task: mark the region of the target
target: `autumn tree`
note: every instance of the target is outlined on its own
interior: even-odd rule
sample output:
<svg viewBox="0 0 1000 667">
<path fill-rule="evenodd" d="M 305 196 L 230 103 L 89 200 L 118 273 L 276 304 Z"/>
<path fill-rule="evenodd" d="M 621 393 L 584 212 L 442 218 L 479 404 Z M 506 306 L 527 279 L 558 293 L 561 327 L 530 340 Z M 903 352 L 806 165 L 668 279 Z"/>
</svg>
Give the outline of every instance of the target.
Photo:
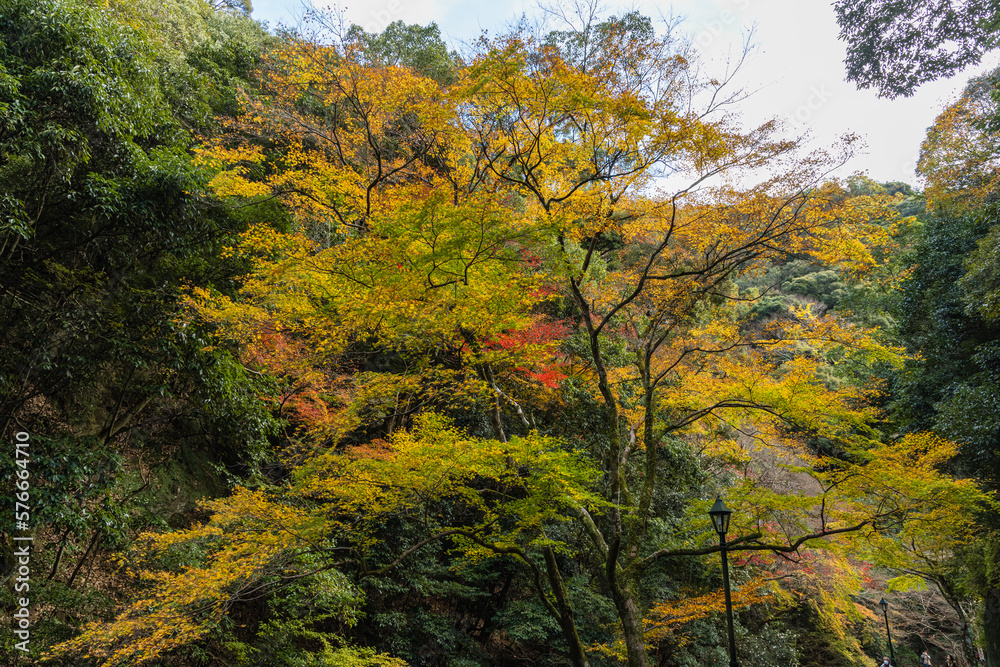
<svg viewBox="0 0 1000 667">
<path fill-rule="evenodd" d="M 992 259 L 996 228 L 994 215 L 996 191 L 996 102 L 993 89 L 994 72 L 971 80 L 959 99 L 945 108 L 928 131 L 918 168 L 927 183 L 928 215 L 915 247 L 912 272 L 902 286 L 902 301 L 898 304 L 899 338 L 911 351 L 919 353 L 893 381 L 892 404 L 895 419 L 906 430 L 932 430 L 959 443 L 958 455 L 952 465 L 957 474 L 976 478 L 993 493 L 997 486 L 993 453 L 999 432 L 993 401 L 998 385 L 991 360 L 997 337 L 993 306 L 996 293 Z M 976 546 L 961 550 L 955 558 L 931 559 L 926 563 L 934 572 L 927 578 L 942 589 L 971 634 L 974 623 L 959 607 L 971 597 L 983 600 L 983 639 L 995 636 L 996 617 L 987 601 L 996 597 L 996 582 L 985 567 L 995 549 L 996 529 L 990 511 L 978 516 L 982 535 Z M 987 662 L 995 661 L 997 646 L 988 644 Z"/>
<path fill-rule="evenodd" d="M 971 80 L 959 98 L 945 109 L 935 120 L 922 144 L 916 172 L 927 181 L 926 194 L 932 208 L 947 209 L 946 215 L 957 215 L 975 208 L 992 195 L 997 186 L 997 160 L 998 150 L 996 132 L 997 103 L 994 97 L 995 72 Z"/>
<path fill-rule="evenodd" d="M 969 509 L 981 500 L 973 484 L 945 478 L 938 470 L 952 452 L 950 443 L 913 438 L 887 442 L 875 428 L 869 390 L 849 383 L 850 368 L 899 359 L 871 331 L 803 307 L 771 321 L 750 323 L 747 310 L 760 295 L 741 291 L 740 281 L 791 259 L 811 260 L 850 273 L 865 273 L 876 263 L 871 250 L 888 241 L 889 199 L 851 193 L 828 176 L 850 151 L 803 155 L 771 122 L 744 132 L 727 112 L 729 80 L 700 82 L 670 36 L 657 35 L 648 19 L 631 14 L 600 23 L 582 61 L 563 50 L 565 38 L 540 42 L 523 32 L 481 42 L 476 55 L 450 84 L 364 51 L 363 40 L 330 46 L 292 38 L 270 54 L 261 72 L 264 97 L 243 99 L 244 113 L 207 139 L 198 155 L 216 193 L 242 205 L 278 199 L 293 216 L 289 228 L 256 225 L 225 253 L 249 266 L 236 295 L 192 288 L 188 301 L 191 320 L 216 327 L 252 370 L 281 378 L 282 390 L 264 397 L 296 427 L 286 451 L 289 481 L 271 489 L 243 489 L 210 505 L 214 518 L 187 531 L 149 538 L 153 553 L 188 544 L 204 545 L 209 557 L 179 573 L 147 573 L 152 590 L 110 624 L 96 624 L 56 652 L 91 651 L 109 665 L 145 660 L 201 637 L 242 598 L 320 572 L 351 572 L 357 581 L 391 571 L 422 548 L 444 540 L 467 559 L 507 558 L 524 567 L 544 608 L 557 620 L 573 664 L 589 664 L 559 557 L 573 554 L 615 606 L 626 660 L 635 667 L 649 665 L 647 611 L 665 629 L 669 612 L 644 593 L 651 572 L 669 559 L 718 553 L 699 498 L 686 499 L 677 528 L 663 530 L 661 499 L 671 472 L 667 457 L 697 441 L 726 466 L 745 462 L 755 442 L 808 482 L 781 493 L 750 473 L 730 475 L 734 550 L 791 554 L 835 536 L 885 537 L 930 527 L 950 544 L 967 536 Z M 594 406 L 596 429 L 541 422 L 534 418 L 568 400 L 571 385 Z M 392 518 L 421 531 L 394 555 L 378 551 L 378 527 Z M 454 425 L 465 408 L 486 418 L 489 432 L 475 437 Z M 822 454 L 809 445 L 821 437 L 830 445 Z"/>
<path fill-rule="evenodd" d="M 864 270 L 871 261 L 867 250 L 883 232 L 869 223 L 884 213 L 872 198 L 847 199 L 822 180 L 837 158 L 813 156 L 743 192 L 733 187 L 702 188 L 709 179 L 745 169 L 762 171 L 793 152 L 793 144 L 772 139 L 772 124 L 742 135 L 724 118 L 688 111 L 697 98 L 684 79 L 687 65 L 656 39 L 641 40 L 611 23 L 586 72 L 566 64 L 552 47 L 540 47 L 536 55 L 518 39 L 501 42 L 470 66 L 473 92 L 485 99 L 487 113 L 471 117 L 485 171 L 519 189 L 551 227 L 559 249 L 558 278 L 577 311 L 592 384 L 604 407 L 601 489 L 610 506 L 599 518 L 578 507 L 576 516 L 589 537 L 595 575 L 606 584 L 620 617 L 630 665 L 646 665 L 640 586 L 646 569 L 673 551 L 646 543 L 659 478 L 659 448 L 676 435 L 751 428 L 771 443 L 787 438 L 789 427 L 840 441 L 847 450 L 868 448 L 863 426 L 871 417 L 857 407 L 861 396 L 853 390 L 834 390 L 817 379 L 819 368 L 846 346 L 861 355 L 892 356 L 861 330 L 802 312 L 791 324 L 747 332 L 727 307 L 738 298 L 731 281 L 788 257 L 805 256 Z M 805 503 L 825 506 L 815 531 L 800 522 L 802 534 L 773 549 L 794 550 L 811 538 L 872 525 L 876 516 L 849 512 L 832 521 L 825 513 L 838 505 L 822 493 Z M 691 175 L 690 184 L 658 197 L 643 196 L 642 188 L 661 165 Z M 759 495 L 754 515 L 763 524 L 775 508 Z M 616 253 L 601 249 L 602 238 L 622 237 L 625 247 Z M 815 351 L 810 359 L 791 350 L 800 341 L 810 341 Z M 897 506 L 881 518 L 900 517 L 920 504 L 914 497 L 909 508 Z M 822 489 L 837 494 L 841 483 L 827 479 Z M 615 360 L 608 351 L 620 341 L 625 353 Z"/>
</svg>

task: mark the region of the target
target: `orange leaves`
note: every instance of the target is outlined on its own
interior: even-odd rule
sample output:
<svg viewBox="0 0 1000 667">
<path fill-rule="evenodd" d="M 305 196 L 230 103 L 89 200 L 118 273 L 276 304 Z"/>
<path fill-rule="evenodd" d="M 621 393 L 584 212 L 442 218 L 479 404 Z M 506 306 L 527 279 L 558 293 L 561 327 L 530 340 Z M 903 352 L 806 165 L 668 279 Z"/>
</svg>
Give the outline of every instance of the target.
<svg viewBox="0 0 1000 667">
<path fill-rule="evenodd" d="M 530 327 L 520 330 L 513 330 L 502 333 L 493 339 L 486 342 L 486 347 L 507 352 L 518 361 L 515 370 L 526 375 L 530 379 L 549 389 L 557 389 L 559 381 L 568 376 L 563 371 L 559 362 L 555 360 L 557 353 L 557 344 L 570 333 L 569 326 L 564 322 L 553 322 L 537 318 Z"/>
<path fill-rule="evenodd" d="M 220 196 L 251 197 L 272 193 L 282 199 L 301 221 L 320 220 L 346 230 L 367 228 L 369 219 L 393 185 L 429 175 L 424 159 L 440 149 L 440 138 L 446 135 L 450 111 L 442 102 L 443 94 L 438 84 L 402 67 L 364 67 L 347 51 L 299 40 L 289 40 L 268 55 L 260 76 L 268 96 L 261 100 L 245 100 L 246 111 L 225 133 L 207 141 L 198 154 L 203 163 L 221 169 L 211 184 Z M 262 144 L 271 144 L 265 160 Z"/>
<path fill-rule="evenodd" d="M 663 641 L 670 640 L 675 643 L 683 644 L 691 640 L 684 634 L 684 626 L 693 621 L 726 612 L 724 593 L 722 589 L 701 595 L 684 597 L 678 600 L 664 601 L 653 606 L 647 614 L 644 625 L 646 641 L 652 647 Z M 777 586 L 765 577 L 758 576 L 732 589 L 731 598 L 733 611 L 756 604 L 780 601 L 781 595 L 777 593 Z"/>
<path fill-rule="evenodd" d="M 674 647 L 688 644 L 692 639 L 686 627 L 690 623 L 718 614 L 726 614 L 724 589 L 719 589 L 699 595 L 692 592 L 676 600 L 666 600 L 652 605 L 643 620 L 643 634 L 648 651 L 656 651 L 659 646 Z M 755 604 L 769 604 L 780 606 L 789 603 L 789 595 L 781 590 L 775 582 L 764 576 L 758 575 L 741 584 L 734 585 L 731 592 L 732 610 L 736 612 Z M 625 659 L 624 643 L 620 641 L 613 644 L 590 646 L 589 650 L 609 657 Z"/>
<path fill-rule="evenodd" d="M 457 93 L 467 100 L 473 112 L 459 117 L 465 131 L 479 139 L 475 157 L 480 169 L 517 188 L 550 216 L 593 201 L 615 200 L 626 191 L 648 183 L 650 166 L 682 151 L 681 127 L 690 123 L 677 117 L 675 105 L 677 90 L 682 87 L 682 68 L 676 59 L 661 54 L 663 46 L 629 38 L 620 45 L 620 52 L 609 51 L 584 66 L 566 61 L 555 47 L 538 45 L 519 35 L 488 44 L 469 69 L 466 84 Z M 635 59 L 630 77 L 618 68 L 621 60 Z"/>
<path fill-rule="evenodd" d="M 253 269 L 243 280 L 238 300 L 196 291 L 186 301 L 201 320 L 218 325 L 220 334 L 244 346 L 243 361 L 290 382 L 288 393 L 281 398 L 284 413 L 304 422 L 313 437 L 336 440 L 348 429 L 383 420 L 391 432 L 396 423 L 395 414 L 408 414 L 424 403 L 460 405 L 483 395 L 475 366 L 490 363 L 501 369 L 514 366 L 534 372 L 545 352 L 537 345 L 487 349 L 483 342 L 517 334 L 532 325 L 531 308 L 546 298 L 541 277 L 525 258 L 525 248 L 537 243 L 537 227 L 509 209 L 507 197 L 478 191 L 456 201 L 439 182 L 395 185 L 379 197 L 364 233 L 351 234 L 327 248 L 302 233 L 281 233 L 258 226 L 251 227 L 231 252 L 249 260 Z M 401 354 L 409 369 L 380 374 L 381 379 L 355 373 L 349 390 L 333 392 L 344 385 L 335 370 L 352 344 Z M 427 363 L 428 355 L 445 359 L 445 363 Z M 558 378 L 551 372 L 542 378 L 551 384 Z"/>
<path fill-rule="evenodd" d="M 958 100 L 946 108 L 936 119 L 921 147 L 921 154 L 916 170 L 927 182 L 926 192 L 929 204 L 954 209 L 952 213 L 960 213 L 982 201 L 984 197 L 995 190 L 1000 180 L 996 132 L 984 128 L 984 124 L 996 113 L 996 104 L 992 99 L 992 85 L 988 76 L 972 80 Z"/>
<path fill-rule="evenodd" d="M 818 186 L 806 180 L 811 174 L 788 174 L 781 184 L 781 190 L 788 188 L 793 192 L 758 189 L 742 191 L 731 188 L 720 188 L 685 207 L 680 214 L 655 223 L 655 227 L 673 235 L 679 246 L 702 255 L 707 259 L 737 259 L 745 255 L 752 260 L 741 267 L 742 272 L 791 256 L 810 257 L 818 264 L 845 268 L 855 273 L 869 271 L 874 265 L 872 250 L 889 242 L 888 230 L 884 223 L 898 216 L 891 208 L 891 197 L 849 196 L 837 182 Z M 801 186 L 804 190 L 795 193 L 795 186 Z"/>
</svg>

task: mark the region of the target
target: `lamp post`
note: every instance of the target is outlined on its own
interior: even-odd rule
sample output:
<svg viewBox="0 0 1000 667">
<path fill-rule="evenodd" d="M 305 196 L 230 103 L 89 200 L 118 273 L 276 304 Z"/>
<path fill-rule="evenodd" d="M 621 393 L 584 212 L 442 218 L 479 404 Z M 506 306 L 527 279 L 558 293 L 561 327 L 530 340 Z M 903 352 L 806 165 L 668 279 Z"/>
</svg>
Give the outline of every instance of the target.
<svg viewBox="0 0 1000 667">
<path fill-rule="evenodd" d="M 883 610 L 884 614 L 890 655 L 890 664 L 894 666 L 896 664 L 893 652 L 891 640 L 891 636 L 887 614 L 888 604 L 886 600 L 882 598 L 879 603 Z"/>
<path fill-rule="evenodd" d="M 730 660 L 729 667 L 739 667 L 736 658 L 733 620 L 730 589 L 728 570 L 728 563 L 726 547 L 726 537 L 732 512 L 723 502 L 720 495 L 716 500 L 709 512 L 715 529 L 720 539 L 727 618 Z"/>
</svg>

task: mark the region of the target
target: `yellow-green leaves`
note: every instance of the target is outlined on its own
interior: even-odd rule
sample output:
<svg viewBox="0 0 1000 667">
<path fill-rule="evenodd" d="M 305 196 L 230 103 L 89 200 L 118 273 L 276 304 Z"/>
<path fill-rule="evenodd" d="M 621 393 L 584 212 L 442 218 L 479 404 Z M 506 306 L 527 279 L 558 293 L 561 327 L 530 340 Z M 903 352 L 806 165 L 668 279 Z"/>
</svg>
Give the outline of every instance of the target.
<svg viewBox="0 0 1000 667">
<path fill-rule="evenodd" d="M 542 537 L 544 523 L 558 519 L 571 506 L 599 507 L 600 501 L 590 488 L 599 472 L 579 454 L 568 450 L 561 441 L 535 434 L 511 438 L 508 442 L 468 437 L 440 415 L 426 413 L 417 418 L 413 431 L 399 431 L 387 440 L 349 449 L 346 453 L 330 451 L 318 455 L 297 470 L 293 494 L 307 501 L 319 503 L 332 521 L 344 522 L 355 536 L 376 530 L 388 516 L 419 515 L 439 501 L 461 502 L 471 514 L 466 530 L 483 538 L 512 544 L 524 536 L 530 541 Z M 430 527 L 445 530 L 437 517 L 425 517 Z"/>
<path fill-rule="evenodd" d="M 383 523 L 391 518 L 408 519 L 423 525 L 427 541 L 451 535 L 469 559 L 496 554 L 482 545 L 563 546 L 546 537 L 545 525 L 561 517 L 568 507 L 600 508 L 601 502 L 591 489 L 598 473 L 594 466 L 559 440 L 532 433 L 506 442 L 469 437 L 440 415 L 426 413 L 418 418 L 412 431 L 398 431 L 392 438 L 343 451 L 331 450 L 316 455 L 297 469 L 286 492 L 237 488 L 232 496 L 203 503 L 212 514 L 208 522 L 183 531 L 146 536 L 140 564 L 179 547 L 203 549 L 204 563 L 184 566 L 179 570 L 140 570 L 149 590 L 111 622 L 90 624 L 78 638 L 60 645 L 54 656 L 84 651 L 100 659 L 105 667 L 142 663 L 205 636 L 235 602 L 316 571 L 329 569 L 336 553 L 345 565 L 362 572 L 392 565 L 376 561 L 372 551 Z"/>
</svg>

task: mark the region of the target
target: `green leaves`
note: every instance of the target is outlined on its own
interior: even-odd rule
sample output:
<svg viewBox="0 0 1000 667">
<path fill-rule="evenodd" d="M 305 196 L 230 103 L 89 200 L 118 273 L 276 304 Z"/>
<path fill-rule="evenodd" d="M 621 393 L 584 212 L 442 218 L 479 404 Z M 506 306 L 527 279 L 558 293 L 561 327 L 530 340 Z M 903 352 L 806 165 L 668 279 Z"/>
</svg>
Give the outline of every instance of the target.
<svg viewBox="0 0 1000 667">
<path fill-rule="evenodd" d="M 456 53 L 448 52 L 446 44 L 442 40 L 438 26 L 432 22 L 426 26 L 408 25 L 401 21 L 393 21 L 379 34 L 368 33 L 361 26 L 352 25 L 346 34 L 346 41 L 359 47 L 366 62 L 373 66 L 403 66 L 411 68 L 421 74 L 446 85 L 454 83 L 458 76 L 459 59 Z"/>
<path fill-rule="evenodd" d="M 994 323 L 1000 320 L 1000 224 L 991 228 L 985 236 L 977 241 L 977 247 L 965 259 L 966 274 L 959 280 L 958 285 L 962 291 L 967 313 L 971 315 L 977 315 L 989 322 Z"/>
<path fill-rule="evenodd" d="M 29 3 L 15 0 L 0 26 L 6 46 L 4 56 L 6 70 L 21 79 L 20 92 L 27 98 L 42 103 L 32 109 L 44 119 L 57 117 L 49 111 L 61 108 L 63 118 L 87 128 L 91 127 L 119 138 L 148 135 L 164 118 L 159 86 L 152 64 L 147 55 L 151 49 L 143 35 L 116 22 L 108 15 L 71 0 L 49 0 Z"/>
<path fill-rule="evenodd" d="M 995 5 L 988 0 L 965 0 L 960 3 L 943 0 L 926 1 L 920 0 L 839 0 L 834 5 L 841 31 L 841 39 L 848 42 L 847 77 L 863 88 L 876 88 L 881 97 L 911 96 L 920 84 L 953 74 L 969 64 L 978 63 L 983 54 L 996 46 Z"/>
<path fill-rule="evenodd" d="M 51 437 L 40 434 L 32 436 L 28 469 L 31 473 L 32 527 L 52 526 L 61 532 L 68 528 L 79 537 L 96 528 L 112 533 L 124 532 L 127 517 L 115 516 L 112 525 L 105 524 L 104 519 L 112 521 L 111 516 L 117 507 L 113 491 L 118 481 L 122 459 L 118 453 L 97 449 L 95 438 Z M 0 458 L 5 478 L 12 478 L 15 468 L 10 453 L 4 453 Z M 2 531 L 8 534 L 13 534 L 13 514 L 4 521 Z"/>
<path fill-rule="evenodd" d="M 603 504 L 592 490 L 599 471 L 578 453 L 567 450 L 559 440 L 535 434 L 511 438 L 509 442 L 472 438 L 455 428 L 449 420 L 433 413 L 425 413 L 416 418 L 413 431 L 399 431 L 388 440 L 354 448 L 345 453 L 330 451 L 318 455 L 295 471 L 293 495 L 323 504 L 334 517 L 346 513 L 359 518 L 351 533 L 375 529 L 390 516 L 424 512 L 443 501 L 464 503 L 477 519 L 463 529 L 506 544 L 517 543 L 521 533 L 530 541 L 542 538 L 544 523 L 561 517 L 569 508 L 584 507 L 595 510 Z M 447 526 L 434 522 L 437 529 L 446 530 Z M 489 491 L 478 491 L 484 485 Z"/>
</svg>

